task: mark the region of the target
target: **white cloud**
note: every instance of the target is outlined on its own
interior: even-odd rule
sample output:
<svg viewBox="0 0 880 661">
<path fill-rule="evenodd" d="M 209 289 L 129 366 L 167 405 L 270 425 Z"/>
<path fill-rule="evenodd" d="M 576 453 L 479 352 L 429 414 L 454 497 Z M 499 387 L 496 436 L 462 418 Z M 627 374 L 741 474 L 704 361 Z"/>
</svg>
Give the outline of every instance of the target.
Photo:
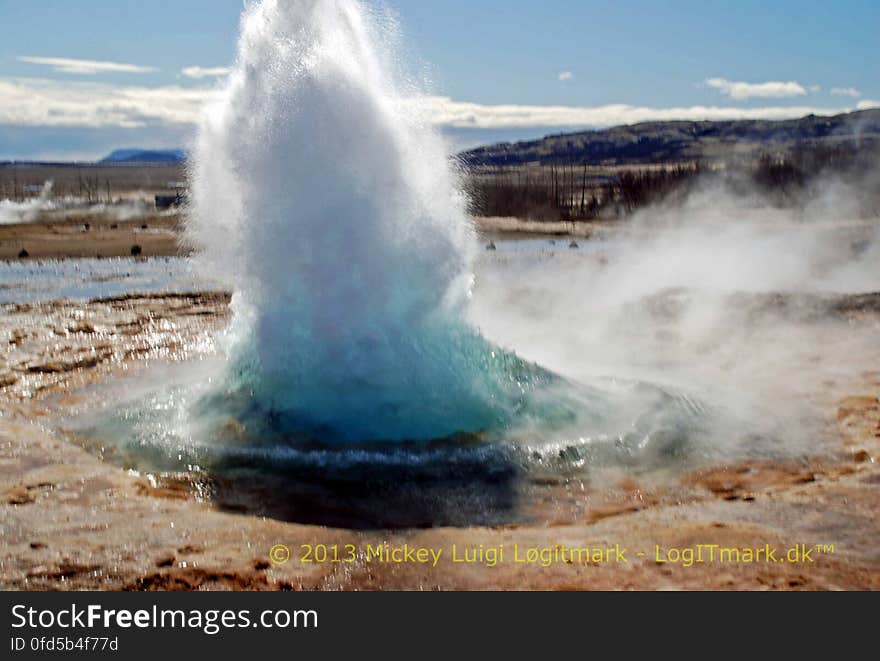
<svg viewBox="0 0 880 661">
<path fill-rule="evenodd" d="M 751 98 L 786 98 L 806 95 L 809 91 L 804 86 L 797 82 L 791 81 L 786 82 L 772 81 L 757 83 L 730 81 L 723 78 L 708 78 L 703 83 L 708 86 L 718 90 L 724 95 L 739 100 Z M 818 86 L 810 87 L 810 91 L 818 91 Z"/>
<path fill-rule="evenodd" d="M 0 123 L 21 126 L 111 127 L 132 128 L 161 123 L 195 123 L 203 106 L 216 92 L 211 90 L 166 86 L 161 87 L 121 86 L 99 83 L 23 78 L 0 79 Z"/>
<path fill-rule="evenodd" d="M 584 126 L 603 127 L 649 121 L 682 120 L 787 119 L 801 117 L 809 114 L 830 115 L 846 112 L 852 108 L 821 108 L 806 106 L 788 106 L 749 108 L 716 106 L 696 106 L 661 108 L 616 104 L 588 107 L 509 105 L 486 105 L 452 100 L 446 97 L 426 97 L 418 102 L 427 118 L 435 124 L 460 128 L 479 128 L 570 127 Z"/>
<path fill-rule="evenodd" d="M 862 100 L 857 103 L 857 109 L 862 110 L 880 108 L 880 100 Z"/>
<path fill-rule="evenodd" d="M 219 97 L 219 90 L 202 87 L 162 86 L 158 87 L 113 85 L 102 83 L 25 78 L 0 78 L 0 124 L 21 126 L 96 127 L 132 128 L 166 124 L 179 125 L 196 123 L 206 103 Z M 431 96 L 403 101 L 427 121 L 438 126 L 457 128 L 501 129 L 536 127 L 603 127 L 647 121 L 676 120 L 775 119 L 795 118 L 809 114 L 830 115 L 848 111 L 853 108 L 821 108 L 806 106 L 788 106 L 748 108 L 723 106 L 692 106 L 663 108 L 617 104 L 587 107 L 524 105 L 488 105 L 453 100 L 447 97 Z M 880 106 L 878 102 L 864 100 L 858 103 L 859 108 Z"/>
<path fill-rule="evenodd" d="M 209 77 L 221 77 L 227 75 L 231 72 L 231 69 L 226 67 L 208 67 L 190 66 L 181 70 L 182 75 L 189 78 L 198 79 Z"/>
<path fill-rule="evenodd" d="M 830 90 L 830 94 L 837 96 L 845 96 L 853 98 L 857 98 L 861 96 L 862 92 L 856 88 L 852 87 L 835 87 Z"/>
<path fill-rule="evenodd" d="M 148 73 L 158 71 L 153 67 L 122 63 L 64 58 L 25 56 L 18 56 L 17 60 L 28 63 L 49 66 L 56 72 L 81 75 L 93 75 L 101 72 L 120 73 Z"/>
<path fill-rule="evenodd" d="M 571 80 L 574 76 L 572 72 L 568 71 L 562 71 L 557 76 L 558 80 L 563 82 Z"/>
</svg>

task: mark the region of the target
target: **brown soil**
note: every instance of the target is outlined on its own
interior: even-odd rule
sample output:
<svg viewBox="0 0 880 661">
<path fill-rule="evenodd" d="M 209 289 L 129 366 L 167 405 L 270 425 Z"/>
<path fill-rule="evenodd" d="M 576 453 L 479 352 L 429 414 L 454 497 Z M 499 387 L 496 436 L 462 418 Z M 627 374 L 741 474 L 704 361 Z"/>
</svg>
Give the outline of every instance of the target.
<svg viewBox="0 0 880 661">
<path fill-rule="evenodd" d="M 173 215 L 158 215 L 123 221 L 110 220 L 98 215 L 63 219 L 59 220 L 0 225 L 0 260 L 29 259 L 52 259 L 76 257 L 105 258 L 137 255 L 147 257 L 185 254 L 186 250 L 179 243 L 179 218 Z"/>
</svg>

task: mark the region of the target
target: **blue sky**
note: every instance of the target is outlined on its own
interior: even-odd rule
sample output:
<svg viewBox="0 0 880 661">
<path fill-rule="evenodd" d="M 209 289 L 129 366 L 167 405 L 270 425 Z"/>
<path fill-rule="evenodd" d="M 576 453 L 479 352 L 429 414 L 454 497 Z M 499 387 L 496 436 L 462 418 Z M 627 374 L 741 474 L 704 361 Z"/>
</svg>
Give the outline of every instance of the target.
<svg viewBox="0 0 880 661">
<path fill-rule="evenodd" d="M 484 141 L 518 139 L 571 128 L 600 126 L 656 118 L 782 117 L 874 106 L 880 98 L 880 81 L 875 64 L 880 60 L 880 4 L 876 0 L 728 2 L 707 0 L 590 2 L 490 0 L 386 0 L 399 19 L 413 70 L 429 74 L 438 127 L 463 145 Z M 186 143 L 203 96 L 233 59 L 242 0 L 0 0 L 0 158 L 94 158 L 117 146 L 172 147 Z"/>
</svg>

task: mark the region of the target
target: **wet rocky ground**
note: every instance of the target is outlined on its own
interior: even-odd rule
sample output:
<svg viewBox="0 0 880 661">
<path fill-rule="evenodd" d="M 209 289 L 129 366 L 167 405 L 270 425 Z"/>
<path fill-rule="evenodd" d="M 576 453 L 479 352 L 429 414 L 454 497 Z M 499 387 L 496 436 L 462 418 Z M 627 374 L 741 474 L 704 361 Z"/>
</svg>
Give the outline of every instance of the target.
<svg viewBox="0 0 880 661">
<path fill-rule="evenodd" d="M 0 506 L 0 587 L 8 589 L 495 589 L 866 589 L 880 586 L 880 342 L 821 346 L 808 366 L 792 365 L 788 379 L 809 386 L 824 423 L 818 432 L 834 451 L 790 461 L 749 461 L 701 468 L 661 484 L 645 483 L 624 474 L 610 486 L 580 488 L 574 497 L 569 484 L 541 484 L 530 507 L 530 522 L 488 526 L 357 531 L 298 523 L 221 505 L 194 485 L 129 470 L 101 460 L 58 432 L 54 420 L 60 411 L 77 406 L 85 386 L 113 381 L 156 363 L 193 359 L 213 352 L 212 336 L 228 317 L 228 295 L 216 291 L 190 294 L 132 295 L 106 299 L 4 305 L 0 316 Z M 726 548 L 814 549 L 806 558 L 768 562 L 672 561 L 678 551 L 716 544 Z M 830 298 L 822 304 L 863 339 L 880 338 L 880 295 Z M 442 549 L 437 565 L 404 555 L 401 563 L 376 559 L 376 548 Z M 302 562 L 303 544 L 337 546 L 338 561 Z M 572 557 L 565 548 L 625 548 L 626 562 L 604 556 Z M 490 566 L 486 551 L 504 548 L 505 559 Z M 531 548 L 553 560 L 527 562 Z M 817 372 L 829 374 L 823 385 L 814 385 Z M 767 305 L 795 304 L 773 299 Z"/>
</svg>

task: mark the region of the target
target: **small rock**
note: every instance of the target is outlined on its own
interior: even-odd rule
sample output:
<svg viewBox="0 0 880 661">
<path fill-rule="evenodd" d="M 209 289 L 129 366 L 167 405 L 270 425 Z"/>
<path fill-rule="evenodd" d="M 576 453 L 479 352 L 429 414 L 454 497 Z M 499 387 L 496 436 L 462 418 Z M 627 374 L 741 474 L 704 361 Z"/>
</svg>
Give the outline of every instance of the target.
<svg viewBox="0 0 880 661">
<path fill-rule="evenodd" d="M 87 334 L 94 333 L 95 329 L 93 325 L 89 323 L 84 321 L 68 324 L 67 331 L 71 333 L 83 333 Z"/>
<path fill-rule="evenodd" d="M 47 543 L 35 541 L 30 543 L 30 548 L 35 550 L 42 549 L 47 547 Z"/>
<path fill-rule="evenodd" d="M 21 505 L 33 503 L 36 499 L 34 497 L 26 487 L 22 486 L 18 486 L 7 491 L 6 495 L 8 504 L 15 505 Z"/>
<path fill-rule="evenodd" d="M 176 559 L 174 555 L 170 555 L 160 558 L 156 563 L 156 567 L 169 567 L 174 565 Z"/>
<path fill-rule="evenodd" d="M 181 554 L 191 554 L 200 553 L 204 551 L 203 547 L 195 545 L 186 545 L 177 549 L 177 552 Z"/>
<path fill-rule="evenodd" d="M 872 458 L 866 450 L 862 449 L 854 452 L 853 455 L 853 460 L 858 463 L 862 463 L 871 462 Z"/>
<path fill-rule="evenodd" d="M 575 249 L 579 248 L 579 244 L 574 240 L 572 240 L 569 245 L 569 248 L 574 249 Z"/>
</svg>

